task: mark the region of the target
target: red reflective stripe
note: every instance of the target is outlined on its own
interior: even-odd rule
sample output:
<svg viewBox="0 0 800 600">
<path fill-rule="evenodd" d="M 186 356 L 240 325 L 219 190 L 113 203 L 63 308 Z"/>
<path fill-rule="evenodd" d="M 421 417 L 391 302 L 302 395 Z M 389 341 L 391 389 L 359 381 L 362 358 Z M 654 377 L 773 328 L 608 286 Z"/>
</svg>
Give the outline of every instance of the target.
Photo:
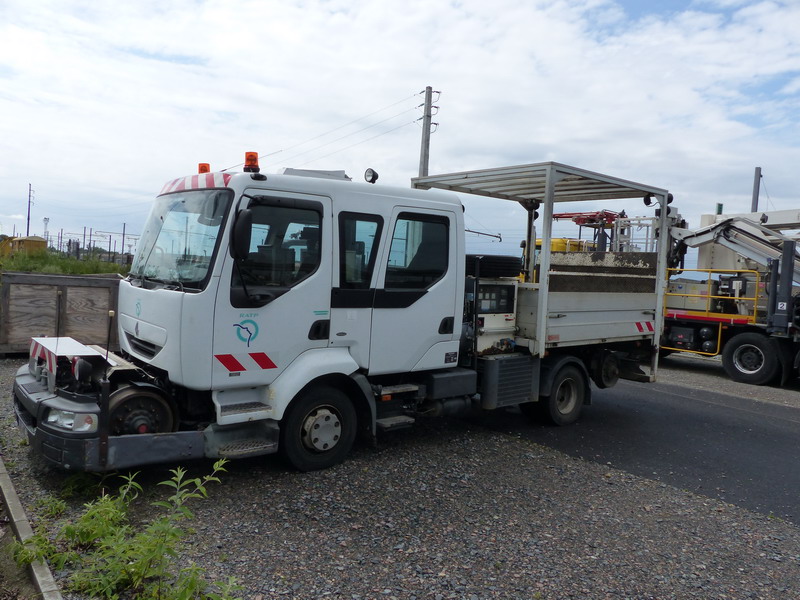
<svg viewBox="0 0 800 600">
<path fill-rule="evenodd" d="M 654 332 L 654 326 L 652 322 L 646 322 L 647 328 L 650 332 Z"/>
<path fill-rule="evenodd" d="M 242 371 L 246 371 L 246 369 L 234 356 L 229 354 L 223 355 L 215 355 L 215 357 L 228 371 L 233 372 Z"/>
<path fill-rule="evenodd" d="M 644 328 L 642 324 L 642 323 L 637 322 L 636 325 L 637 328 L 639 332 L 644 332 Z"/>
<path fill-rule="evenodd" d="M 191 189 L 196 189 L 200 188 L 199 181 L 199 175 L 195 175 L 191 177 L 191 183 L 190 185 Z"/>
<path fill-rule="evenodd" d="M 262 369 L 269 369 L 278 368 L 275 364 L 266 354 L 262 352 L 263 353 L 250 353 L 249 355 L 258 365 Z"/>
<path fill-rule="evenodd" d="M 205 174 L 205 187 L 207 188 L 211 188 L 215 187 L 215 181 L 214 174 L 209 172 Z"/>
<path fill-rule="evenodd" d="M 232 176 L 232 174 L 227 173 L 223 173 L 223 185 L 226 187 Z"/>
</svg>

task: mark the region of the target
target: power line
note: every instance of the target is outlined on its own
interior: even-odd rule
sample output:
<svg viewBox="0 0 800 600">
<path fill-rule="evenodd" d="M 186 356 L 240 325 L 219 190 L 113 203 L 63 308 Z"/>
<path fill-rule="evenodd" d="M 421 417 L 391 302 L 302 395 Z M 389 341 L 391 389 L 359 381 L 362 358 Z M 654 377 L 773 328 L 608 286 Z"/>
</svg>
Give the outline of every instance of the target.
<svg viewBox="0 0 800 600">
<path fill-rule="evenodd" d="M 289 157 L 285 159 L 287 162 L 312 153 L 325 147 L 368 130 L 393 119 L 397 118 L 405 113 L 417 109 L 414 107 L 403 111 L 373 124 L 325 143 L 319 146 Z"/>
<path fill-rule="evenodd" d="M 263 154 L 263 156 L 272 156 L 280 153 L 289 151 L 316 140 L 370 117 L 411 99 L 420 94 L 417 93 L 372 112 L 308 139 L 283 149 L 268 153 Z M 225 171 L 242 166 L 245 163 L 240 163 L 221 170 Z M 299 156 L 323 147 L 329 144 L 324 145 L 300 154 Z M 408 111 L 404 111 L 386 120 L 396 117 Z"/>
<path fill-rule="evenodd" d="M 417 121 L 415 120 L 403 124 L 379 134 L 361 141 L 339 149 L 325 155 L 317 157 L 300 165 L 300 166 L 304 166 L 313 162 L 343 151 L 367 142 L 407 126 L 413 124 Z"/>
</svg>

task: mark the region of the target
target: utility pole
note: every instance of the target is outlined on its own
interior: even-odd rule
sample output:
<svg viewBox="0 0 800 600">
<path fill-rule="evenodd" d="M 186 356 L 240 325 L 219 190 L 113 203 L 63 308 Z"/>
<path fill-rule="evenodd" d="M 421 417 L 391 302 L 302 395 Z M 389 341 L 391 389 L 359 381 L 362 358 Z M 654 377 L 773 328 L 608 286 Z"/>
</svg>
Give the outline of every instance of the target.
<svg viewBox="0 0 800 600">
<path fill-rule="evenodd" d="M 431 86 L 427 86 L 425 90 L 425 98 L 423 106 L 422 129 L 422 135 L 420 155 L 419 176 L 423 177 L 428 175 L 428 171 L 430 148 L 430 144 L 432 109 L 432 95 L 433 91 Z"/>
<path fill-rule="evenodd" d="M 27 218 L 26 233 L 26 237 L 30 236 L 30 215 L 32 200 L 32 195 L 33 193 L 32 186 L 29 182 L 29 191 L 27 209 Z"/>
<path fill-rule="evenodd" d="M 124 221 L 123 226 L 122 233 L 122 237 L 120 247 L 122 252 L 124 253 L 125 236 L 126 228 L 126 224 Z"/>
<path fill-rule="evenodd" d="M 760 190 L 761 171 L 761 167 L 756 167 L 755 169 L 753 189 L 752 198 L 751 208 L 751 212 L 754 213 L 758 211 L 759 194 Z"/>
</svg>

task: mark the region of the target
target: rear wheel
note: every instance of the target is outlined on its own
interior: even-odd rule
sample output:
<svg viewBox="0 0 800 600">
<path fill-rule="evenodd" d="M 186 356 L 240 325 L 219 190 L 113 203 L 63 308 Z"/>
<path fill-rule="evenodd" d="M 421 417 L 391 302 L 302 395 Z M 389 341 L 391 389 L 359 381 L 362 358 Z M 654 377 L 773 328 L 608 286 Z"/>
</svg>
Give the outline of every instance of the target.
<svg viewBox="0 0 800 600">
<path fill-rule="evenodd" d="M 762 385 L 775 380 L 780 371 L 779 348 L 775 341 L 759 333 L 748 332 L 739 334 L 733 337 L 725 344 L 722 355 L 722 361 L 726 372 L 731 379 L 735 381 L 757 385 Z"/>
<path fill-rule="evenodd" d="M 550 396 L 541 397 L 539 403 L 542 416 L 555 425 L 567 425 L 575 422 L 579 417 L 586 397 L 588 384 L 585 373 L 578 366 L 568 364 L 561 368 L 553 380 Z"/>
<path fill-rule="evenodd" d="M 304 391 L 290 406 L 281 424 L 280 443 L 280 451 L 284 459 L 293 467 L 301 471 L 309 471 L 327 468 L 343 461 L 352 447 L 356 432 L 356 412 L 349 398 L 339 390 L 325 385 Z"/>
</svg>

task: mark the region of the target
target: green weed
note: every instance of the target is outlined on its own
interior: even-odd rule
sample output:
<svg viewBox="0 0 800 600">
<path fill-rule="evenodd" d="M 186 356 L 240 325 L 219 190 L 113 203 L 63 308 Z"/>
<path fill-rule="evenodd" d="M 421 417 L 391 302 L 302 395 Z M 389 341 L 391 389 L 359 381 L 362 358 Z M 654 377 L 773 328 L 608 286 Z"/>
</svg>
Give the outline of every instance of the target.
<svg viewBox="0 0 800 600">
<path fill-rule="evenodd" d="M 160 512 L 150 523 L 135 528 L 129 523 L 128 515 L 131 505 L 142 493 L 142 488 L 135 480 L 137 473 L 125 476 L 117 494 L 106 494 L 84 505 L 86 509 L 78 518 L 62 525 L 53 541 L 40 531 L 24 544 L 17 544 L 14 551 L 15 559 L 24 563 L 39 559 L 47 560 L 56 570 L 67 569 L 71 572 L 69 586 L 72 591 L 94 598 L 117 598 L 123 592 L 131 598 L 177 600 L 203 598 L 214 600 L 231 600 L 238 588 L 234 579 L 211 584 L 205 581 L 200 568 L 194 565 L 181 569 L 177 567 L 181 543 L 190 532 L 185 523 L 195 517 L 187 505 L 189 501 L 207 498 L 207 484 L 220 481 L 217 475 L 225 471 L 223 459 L 215 463 L 211 474 L 196 478 L 187 478 L 185 469 L 179 467 L 171 471 L 173 477 L 159 484 L 170 488 L 170 496 L 165 500 L 153 502 Z"/>
</svg>

